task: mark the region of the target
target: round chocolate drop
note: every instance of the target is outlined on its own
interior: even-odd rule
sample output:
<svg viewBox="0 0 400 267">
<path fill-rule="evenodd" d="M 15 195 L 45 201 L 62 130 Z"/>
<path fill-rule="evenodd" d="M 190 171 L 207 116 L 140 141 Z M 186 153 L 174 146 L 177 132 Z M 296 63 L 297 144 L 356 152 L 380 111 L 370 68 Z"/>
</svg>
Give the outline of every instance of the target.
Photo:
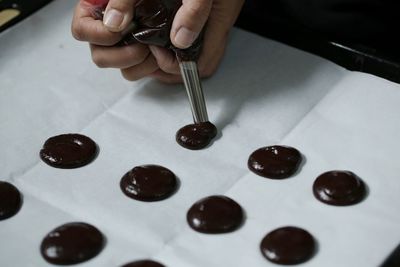
<svg viewBox="0 0 400 267">
<path fill-rule="evenodd" d="M 209 122 L 202 122 L 204 123 L 192 124 L 185 126 L 179 130 L 176 134 L 176 140 L 178 144 L 185 148 L 192 150 L 199 150 L 204 148 L 208 146 L 212 140 L 216 137 L 217 133 L 217 129 L 213 123 Z"/>
<path fill-rule="evenodd" d="M 316 250 L 316 245 L 314 239 L 311 234 L 304 230 L 296 227 L 284 227 L 275 230 L 267 234 L 262 241 L 260 245 L 261 251 L 265 258 L 274 263 L 285 265 L 291 265 L 303 263 L 312 258 Z"/>
<path fill-rule="evenodd" d="M 165 199 L 172 195 L 177 189 L 178 184 L 177 179 L 174 173 L 168 169 L 164 167 L 156 165 L 145 165 L 136 167 L 131 170 L 122 177 L 120 184 L 121 189 L 125 195 L 131 198 L 141 201 L 157 201 Z"/>
<path fill-rule="evenodd" d="M 358 203 L 363 200 L 366 195 L 366 188 L 364 183 L 358 176 L 353 173 L 349 171 L 330 171 L 320 175 L 315 181 L 313 185 L 313 192 L 315 197 L 322 202 L 330 205 L 343 206 L 352 205 Z"/>
<path fill-rule="evenodd" d="M 15 215 L 20 209 L 22 205 L 22 197 L 18 189 L 13 185 L 7 182 L 1 182 L 0 180 L 0 220 L 4 220 L 9 218 Z"/>
<path fill-rule="evenodd" d="M 241 206 L 233 200 L 224 196 L 210 196 L 197 201 L 189 210 L 187 214 L 187 220 L 190 227 L 196 231 L 203 233 L 211 234 L 226 233 L 231 232 L 237 229 L 242 225 L 244 218 L 243 212 Z"/>
<path fill-rule="evenodd" d="M 86 136 L 79 134 L 64 134 L 49 138 L 45 143 L 41 151 L 40 152 L 40 156 L 43 161 L 49 165 L 56 168 L 62 168 L 66 169 L 75 168 L 81 167 L 90 163 L 96 156 L 97 152 L 97 148 L 96 144 L 93 140 Z"/>
<path fill-rule="evenodd" d="M 287 178 L 293 175 L 298 169 L 301 163 L 302 159 L 301 153 L 296 149 L 291 147 L 285 146 L 270 146 L 261 148 L 253 152 L 250 156 L 248 160 L 248 168 L 253 172 L 258 175 L 268 178 L 275 179 L 282 179 Z"/>
<path fill-rule="evenodd" d="M 48 263 L 59 265 L 70 265 L 80 263 L 88 260 L 99 254 L 105 245 L 105 239 L 100 231 L 93 226 L 85 223 L 69 223 L 58 227 L 50 232 L 43 240 L 41 244 L 41 254 Z"/>
<path fill-rule="evenodd" d="M 141 260 L 133 262 L 124 265 L 121 267 L 165 267 L 165 266 L 157 262 L 150 260 Z"/>
</svg>

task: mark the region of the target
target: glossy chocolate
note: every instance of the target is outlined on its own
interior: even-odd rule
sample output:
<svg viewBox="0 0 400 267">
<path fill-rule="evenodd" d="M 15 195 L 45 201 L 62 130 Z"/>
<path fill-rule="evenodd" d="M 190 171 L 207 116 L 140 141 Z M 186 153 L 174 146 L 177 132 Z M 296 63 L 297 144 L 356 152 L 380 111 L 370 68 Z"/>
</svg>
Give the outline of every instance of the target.
<svg viewBox="0 0 400 267">
<path fill-rule="evenodd" d="M 41 244 L 41 254 L 48 263 L 59 265 L 68 265 L 80 263 L 88 260 L 99 254 L 105 245 L 105 239 L 100 231 L 93 226 L 85 223 L 69 223 L 58 227 L 50 232 L 43 240 Z"/>
<path fill-rule="evenodd" d="M 275 179 L 282 179 L 287 178 L 293 175 L 298 169 L 301 163 L 302 159 L 301 153 L 296 149 L 292 147 L 284 146 L 270 146 L 261 148 L 253 152 L 250 156 L 248 160 L 248 168 L 253 172 L 258 175 L 268 178 Z"/>
<path fill-rule="evenodd" d="M 366 188 L 364 183 L 358 176 L 353 173 L 349 171 L 330 171 L 320 175 L 315 181 L 313 187 L 313 192 L 315 197 L 322 202 L 330 205 L 341 206 L 352 205 L 358 203 L 364 199 L 366 195 Z"/>
<path fill-rule="evenodd" d="M 185 148 L 192 150 L 197 150 L 202 149 L 208 146 L 212 140 L 216 137 L 217 133 L 217 129 L 213 123 L 209 122 L 203 122 L 205 123 L 193 124 L 187 125 L 180 129 L 176 134 L 176 140 L 178 144 Z"/>
<path fill-rule="evenodd" d="M 186 49 L 179 49 L 173 46 L 170 39 L 170 33 L 175 15 L 182 4 L 182 0 L 154 0 L 150 1 L 146 0 L 139 0 L 136 4 L 134 17 L 134 21 L 136 25 L 134 31 L 126 35 L 117 45 L 128 45 L 139 42 L 144 44 L 160 46 L 171 49 L 176 53 L 177 57 L 180 61 L 196 61 L 201 51 L 202 45 L 202 33 L 190 48 Z M 97 5 L 100 10 L 95 10 L 92 14 L 98 19 L 103 19 L 103 15 L 101 11 L 104 7 Z"/>
<path fill-rule="evenodd" d="M 123 176 L 120 182 L 120 187 L 124 194 L 131 198 L 142 201 L 158 201 L 167 198 L 173 194 L 177 189 L 178 184 L 177 179 L 174 173 L 168 169 L 161 166 L 155 165 L 145 165 L 136 167 L 131 170 Z"/>
<path fill-rule="evenodd" d="M 157 262 L 150 260 L 139 260 L 141 261 L 137 261 L 126 264 L 121 267 L 165 267 L 165 266 Z"/>
<path fill-rule="evenodd" d="M 170 36 L 170 32 L 173 20 L 177 11 L 182 4 L 182 0 L 154 0 L 150 1 L 146 0 L 141 0 L 136 4 L 134 20 L 138 23 L 138 27 L 130 36 L 134 39 L 145 44 L 167 47 L 171 46 Z"/>
<path fill-rule="evenodd" d="M 0 220 L 4 220 L 9 218 L 15 215 L 20 209 L 22 205 L 22 197 L 18 189 L 13 185 L 7 182 L 4 182 L 0 181 Z"/>
<path fill-rule="evenodd" d="M 81 167 L 88 164 L 96 157 L 97 151 L 97 147 L 95 142 L 90 138 L 80 134 L 64 134 L 49 138 L 45 143 L 42 150 L 40 152 L 40 156 L 43 161 L 52 167 L 69 169 L 70 168 L 76 168 Z"/>
<path fill-rule="evenodd" d="M 202 35 L 198 38 L 190 48 L 186 49 L 179 49 L 173 46 L 170 40 L 170 33 L 175 15 L 182 4 L 182 0 L 154 0 L 150 1 L 146 0 L 142 0 L 137 3 L 135 10 L 135 20 L 138 25 L 137 29 L 123 40 L 124 45 L 137 41 L 144 44 L 161 46 L 174 50 L 179 60 L 184 61 L 196 61 L 201 51 Z"/>
<path fill-rule="evenodd" d="M 314 239 L 311 234 L 304 230 L 296 227 L 284 227 L 275 230 L 267 234 L 262 241 L 260 245 L 261 251 L 265 258 L 274 263 L 285 265 L 291 265 L 303 263 L 310 259 L 315 254 L 316 246 Z"/>
<path fill-rule="evenodd" d="M 189 210 L 187 214 L 187 221 L 191 228 L 198 232 L 210 234 L 228 233 L 238 229 L 242 225 L 244 218 L 243 211 L 240 205 L 230 198 L 223 196 L 210 196 L 197 201 Z"/>
</svg>

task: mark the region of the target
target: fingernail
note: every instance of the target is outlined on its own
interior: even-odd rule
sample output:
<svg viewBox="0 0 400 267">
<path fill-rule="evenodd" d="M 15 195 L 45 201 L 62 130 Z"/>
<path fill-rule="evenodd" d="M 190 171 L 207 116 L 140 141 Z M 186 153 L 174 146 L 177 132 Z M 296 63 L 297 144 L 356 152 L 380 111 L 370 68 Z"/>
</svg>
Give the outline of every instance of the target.
<svg viewBox="0 0 400 267">
<path fill-rule="evenodd" d="M 191 31 L 184 27 L 180 28 L 175 37 L 175 44 L 181 48 L 187 48 L 191 46 L 197 37 L 197 33 Z"/>
<path fill-rule="evenodd" d="M 123 21 L 124 17 L 124 15 L 119 11 L 115 9 L 110 9 L 105 13 L 103 22 L 106 27 L 113 29 L 118 29 L 121 25 Z"/>
</svg>

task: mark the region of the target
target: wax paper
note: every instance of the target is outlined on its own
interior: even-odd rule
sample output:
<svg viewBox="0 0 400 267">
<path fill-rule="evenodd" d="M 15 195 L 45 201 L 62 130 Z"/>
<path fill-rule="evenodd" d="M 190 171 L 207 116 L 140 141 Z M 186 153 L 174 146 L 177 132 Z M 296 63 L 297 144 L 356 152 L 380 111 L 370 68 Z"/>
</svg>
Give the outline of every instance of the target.
<svg viewBox="0 0 400 267">
<path fill-rule="evenodd" d="M 357 266 L 378 266 L 400 242 L 400 202 L 398 198 L 400 187 L 398 158 L 400 123 L 400 86 L 371 75 L 350 72 L 324 59 L 238 29 L 232 31 L 226 55 L 216 74 L 203 82 L 210 120 L 216 124 L 220 132 L 214 143 L 206 149 L 199 151 L 186 150 L 175 142 L 175 131 L 192 120 L 186 93 L 181 85 L 166 85 L 150 79 L 133 82 L 124 81 L 117 69 L 98 69 L 91 61 L 88 45 L 73 39 L 69 30 L 74 1 L 55 1 L 18 25 L 0 35 L 0 180 L 7 181 L 18 187 L 24 196 L 24 203 L 19 213 L 8 220 L 0 221 L 0 265 L 4 267 L 52 266 L 41 257 L 39 249 L 42 238 L 51 230 L 63 223 L 81 221 L 93 224 L 102 231 L 108 241 L 104 249 L 96 258 L 77 266 L 119 266 L 130 261 L 147 258 L 155 259 L 168 267 L 250 267 L 276 266 L 261 256 L 259 244 L 264 235 L 278 227 L 290 225 L 301 227 L 312 233 L 318 244 L 316 256 L 302 266 L 352 267 Z M 237 201 L 246 212 L 246 220 L 239 230 L 229 234 L 209 235 L 194 232 L 186 222 L 186 211 L 196 200 L 211 195 L 226 195 Z M 165 201 L 146 203 L 127 198 L 119 188 L 119 180 L 130 169 L 141 164 L 157 164 L 168 168 L 176 174 L 180 182 L 179 190 Z M 98 144 L 100 151 L 94 162 L 82 168 L 67 170 L 52 168 L 41 161 L 38 154 L 46 138 L 63 133 L 81 133 L 90 137 Z M 349 207 L 328 206 L 315 199 L 312 193 L 312 183 L 323 172 L 337 169 L 352 170 L 367 183 L 369 194 L 363 202 Z M 294 146 L 302 152 L 304 160 L 301 169 L 291 178 L 279 181 L 262 178 L 249 171 L 247 165 L 248 156 L 257 148 L 275 144 Z"/>
</svg>

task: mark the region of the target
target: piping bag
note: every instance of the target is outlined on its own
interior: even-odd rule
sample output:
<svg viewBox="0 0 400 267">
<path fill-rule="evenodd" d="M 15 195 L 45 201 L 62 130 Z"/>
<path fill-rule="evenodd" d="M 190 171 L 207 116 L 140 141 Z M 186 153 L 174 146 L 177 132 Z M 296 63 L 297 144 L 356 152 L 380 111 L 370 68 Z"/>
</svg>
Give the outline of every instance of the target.
<svg viewBox="0 0 400 267">
<path fill-rule="evenodd" d="M 174 51 L 179 63 L 181 73 L 189 99 L 194 122 L 196 124 L 208 122 L 208 115 L 202 87 L 197 65 L 198 58 L 201 51 L 203 34 L 201 34 L 191 47 L 184 49 L 180 49 L 173 46 L 170 40 L 170 32 L 173 20 L 178 10 L 182 4 L 182 0 L 140 0 L 136 3 L 135 10 L 134 19 L 123 32 L 123 39 L 115 46 L 122 46 L 137 43 L 160 46 Z M 108 0 L 85 0 L 89 10 L 94 18 L 102 20 L 103 16 Z"/>
</svg>

